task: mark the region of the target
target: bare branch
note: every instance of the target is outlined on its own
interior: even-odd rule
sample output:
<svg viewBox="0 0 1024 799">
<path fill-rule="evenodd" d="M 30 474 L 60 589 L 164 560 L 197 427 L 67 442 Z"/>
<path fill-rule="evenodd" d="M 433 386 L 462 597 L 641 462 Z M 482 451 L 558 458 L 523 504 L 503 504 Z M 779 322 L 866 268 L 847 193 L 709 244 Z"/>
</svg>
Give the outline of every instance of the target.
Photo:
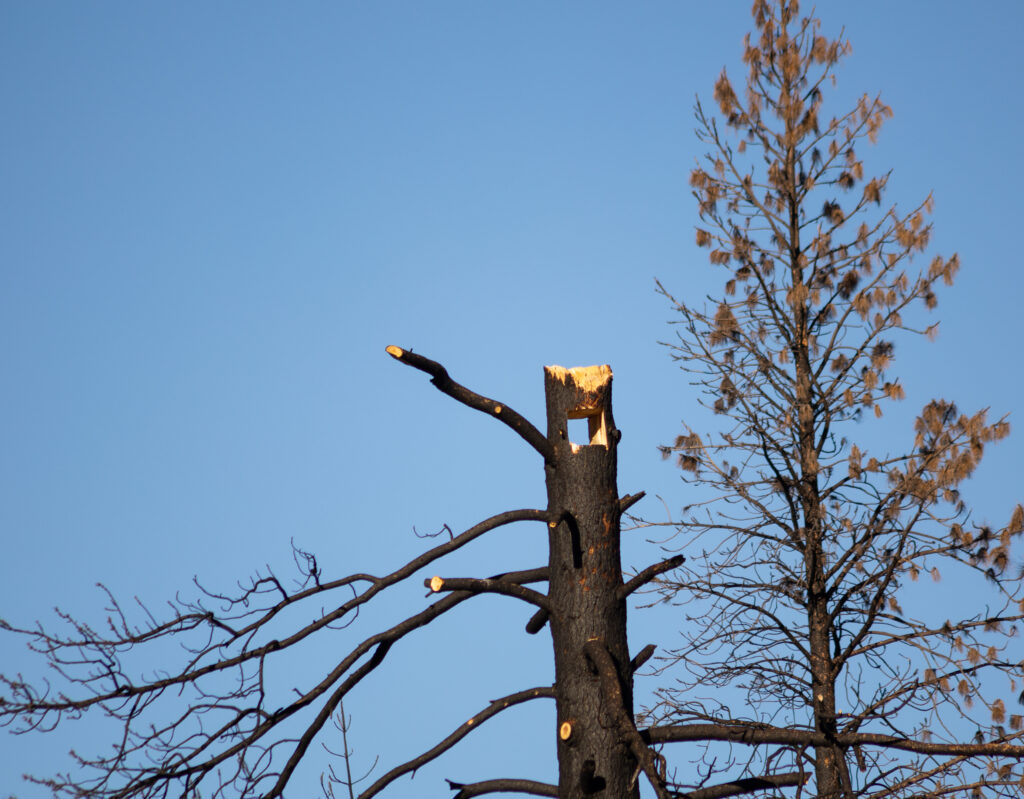
<svg viewBox="0 0 1024 799">
<path fill-rule="evenodd" d="M 642 738 L 649 743 L 661 743 L 715 740 L 749 745 L 774 744 L 797 746 L 815 746 L 838 745 L 842 747 L 875 746 L 929 755 L 967 756 L 996 756 L 1024 758 L 1024 744 L 997 742 L 971 744 L 923 742 L 891 735 L 868 733 L 840 733 L 834 736 L 827 736 L 821 732 L 791 728 L 777 728 L 764 725 L 734 726 L 711 724 L 655 726 L 641 732 Z M 1024 733 L 1013 737 L 1024 741 Z"/>
<path fill-rule="evenodd" d="M 554 453 L 548 440 L 527 420 L 511 408 L 504 404 L 475 393 L 451 379 L 446 370 L 441 364 L 417 354 L 390 344 L 385 350 L 397 360 L 432 376 L 432 382 L 439 390 L 471 408 L 487 413 L 507 425 L 544 457 L 546 463 L 554 463 Z"/>
<path fill-rule="evenodd" d="M 676 555 L 659 563 L 647 567 L 623 584 L 618 590 L 619 597 L 623 599 L 661 574 L 676 568 L 686 561 L 683 555 Z"/>
<path fill-rule="evenodd" d="M 646 495 L 644 491 L 641 491 L 634 494 L 624 496 L 619 499 L 619 512 L 624 513 L 631 507 L 638 502 L 643 499 Z"/>
<path fill-rule="evenodd" d="M 541 608 L 528 620 L 525 630 L 527 633 L 532 635 L 540 632 L 550 619 L 550 613 L 547 609 Z"/>
<path fill-rule="evenodd" d="M 656 650 L 656 646 L 652 644 L 648 644 L 633 657 L 630 662 L 630 670 L 633 674 L 640 668 L 652 657 Z"/>
<path fill-rule="evenodd" d="M 490 793 L 507 792 L 515 792 L 557 798 L 559 794 L 557 786 L 530 780 L 520 779 L 494 779 L 473 783 L 459 783 L 451 780 L 447 780 L 451 788 L 458 791 L 452 799 L 465 799 Z"/>
<path fill-rule="evenodd" d="M 538 698 L 555 698 L 554 686 L 533 688 L 515 693 L 493 701 L 484 709 L 469 719 L 438 744 L 419 756 L 393 769 L 379 779 L 360 795 L 359 799 L 369 799 L 377 794 L 396 779 L 407 773 L 414 771 L 451 748 L 459 741 L 486 721 L 509 707 Z M 452 787 L 463 787 L 453 784 Z"/>
<path fill-rule="evenodd" d="M 424 586 L 430 588 L 433 593 L 444 591 L 464 591 L 470 593 L 497 593 L 521 599 L 535 605 L 544 611 L 551 612 L 551 607 L 548 599 L 545 595 L 527 588 L 517 583 L 510 583 L 500 578 L 481 579 L 473 578 L 443 578 L 436 576 L 424 580 Z M 545 567 L 531 571 L 536 574 L 535 580 L 546 580 L 548 571 Z"/>
<path fill-rule="evenodd" d="M 804 784 L 810 778 L 810 772 L 792 772 L 792 773 L 743 778 L 728 782 L 675 795 L 675 799 L 720 799 L 765 790 L 773 790 L 784 787 L 791 787 Z"/>
</svg>

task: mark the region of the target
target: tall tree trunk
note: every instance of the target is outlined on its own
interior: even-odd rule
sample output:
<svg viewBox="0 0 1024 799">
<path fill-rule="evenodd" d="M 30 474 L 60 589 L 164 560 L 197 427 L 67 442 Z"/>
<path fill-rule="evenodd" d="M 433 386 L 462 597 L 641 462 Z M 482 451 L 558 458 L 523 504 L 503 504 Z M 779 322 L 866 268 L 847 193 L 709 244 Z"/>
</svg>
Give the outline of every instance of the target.
<svg viewBox="0 0 1024 799">
<path fill-rule="evenodd" d="M 803 536 L 812 695 L 812 703 L 816 729 L 833 741 L 837 733 L 835 689 L 836 677 L 830 647 L 830 621 L 823 546 L 824 532 L 820 495 L 816 421 L 814 417 L 815 398 L 812 391 L 807 311 L 805 306 L 798 309 L 796 316 L 797 341 L 795 347 L 796 379 L 796 398 L 799 435 L 801 479 L 799 493 L 803 514 Z M 836 799 L 851 796 L 851 783 L 843 749 L 837 745 L 818 746 L 815 751 L 816 786 L 818 799 Z M 800 272 L 794 269 L 794 280 Z"/>
<path fill-rule="evenodd" d="M 548 367 L 544 370 L 549 441 L 555 457 L 546 467 L 549 523 L 549 595 L 554 612 L 551 619 L 557 692 L 559 795 L 562 799 L 580 799 L 597 795 L 609 799 L 639 798 L 635 780 L 636 762 L 616 723 L 613 709 L 607 706 L 596 672 L 583 650 L 588 641 L 603 641 L 618 671 L 626 713 L 632 718 L 632 677 L 626 637 L 626 612 L 620 556 L 620 510 L 616 479 L 616 446 L 620 435 L 614 426 L 611 404 L 612 372 L 608 366 L 568 369 Z M 586 441 L 570 441 L 569 419 L 587 419 Z"/>
<path fill-rule="evenodd" d="M 819 482 L 819 465 L 817 453 L 818 423 L 814 410 L 817 406 L 812 381 L 809 287 L 805 282 L 805 259 L 801 244 L 802 177 L 798 174 L 798 160 L 794 142 L 800 139 L 793 118 L 787 121 L 785 158 L 788 198 L 788 249 L 793 297 L 793 329 L 791 345 L 795 368 L 795 404 L 800 466 L 799 500 L 802 511 L 804 559 L 807 600 L 808 630 L 813 711 L 816 730 L 833 740 L 837 732 L 835 693 L 835 678 L 830 648 L 830 625 L 823 545 L 824 531 Z M 814 749 L 817 799 L 838 799 L 852 795 L 850 779 L 843 751 L 839 746 L 827 745 Z"/>
<path fill-rule="evenodd" d="M 825 569 L 823 540 L 824 534 L 818 472 L 815 419 L 813 414 L 814 398 L 812 394 L 806 310 L 801 308 L 797 315 L 796 391 L 801 469 L 800 500 L 803 513 L 803 536 L 812 694 L 812 703 L 816 729 L 832 741 L 837 733 L 835 689 L 836 677 L 830 647 L 831 627 Z M 815 751 L 816 786 L 818 799 L 837 799 L 851 795 L 851 784 L 843 750 L 837 745 L 818 746 Z"/>
</svg>

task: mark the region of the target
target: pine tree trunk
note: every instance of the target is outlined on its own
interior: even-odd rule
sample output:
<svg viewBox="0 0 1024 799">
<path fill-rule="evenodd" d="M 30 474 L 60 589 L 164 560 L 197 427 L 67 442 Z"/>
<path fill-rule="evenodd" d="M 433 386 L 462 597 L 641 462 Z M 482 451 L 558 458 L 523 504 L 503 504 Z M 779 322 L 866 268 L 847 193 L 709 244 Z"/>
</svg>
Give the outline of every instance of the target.
<svg viewBox="0 0 1024 799">
<path fill-rule="evenodd" d="M 816 730 L 831 738 L 837 734 L 835 691 L 836 682 L 830 648 L 830 626 L 825 574 L 823 539 L 824 534 L 819 483 L 819 465 L 817 453 L 818 424 L 826 421 L 815 417 L 816 400 L 812 386 L 810 323 L 811 312 L 807 299 L 794 302 L 792 353 L 795 366 L 795 406 L 798 435 L 800 479 L 798 491 L 802 511 L 805 576 L 807 591 L 808 637 L 812 691 L 812 705 Z M 803 289 L 805 299 L 810 289 L 805 285 L 804 264 L 801 242 L 802 201 L 798 190 L 803 181 L 797 170 L 798 158 L 794 143 L 801 137 L 795 128 L 796 119 L 788 119 L 786 127 L 785 170 L 787 178 L 790 240 L 788 250 L 792 291 Z M 839 799 L 853 795 L 843 749 L 830 745 L 814 749 L 817 799 Z"/>
<path fill-rule="evenodd" d="M 834 741 L 837 731 L 835 687 L 836 680 L 830 646 L 830 622 L 825 570 L 823 538 L 824 534 L 818 474 L 819 470 L 816 445 L 817 426 L 813 411 L 815 404 L 811 383 L 811 371 L 806 307 L 800 307 L 795 316 L 797 342 L 794 351 L 796 366 L 796 399 L 799 436 L 801 480 L 799 493 L 803 514 L 805 577 L 807 588 L 807 602 L 812 701 L 816 730 Z M 815 763 L 817 799 L 837 799 L 852 796 L 850 778 L 843 750 L 837 744 L 815 748 Z M 798 270 L 794 270 L 794 284 L 803 277 Z"/>
<path fill-rule="evenodd" d="M 619 501 L 616 483 L 616 447 L 619 435 L 613 423 L 611 404 L 611 370 L 606 366 L 571 369 L 545 368 L 545 386 L 549 441 L 555 452 L 554 462 L 546 466 L 549 524 L 549 595 L 553 610 L 551 619 L 557 692 L 559 796 L 564 799 L 598 796 L 612 799 L 640 797 L 635 782 L 636 761 L 619 731 L 612 710 L 603 699 L 599 680 L 583 649 L 588 640 L 603 641 L 619 673 L 626 713 L 632 718 L 632 681 L 626 636 L 626 604 L 623 596 L 620 551 Z M 570 441 L 568 419 L 587 419 L 586 441 Z"/>
</svg>

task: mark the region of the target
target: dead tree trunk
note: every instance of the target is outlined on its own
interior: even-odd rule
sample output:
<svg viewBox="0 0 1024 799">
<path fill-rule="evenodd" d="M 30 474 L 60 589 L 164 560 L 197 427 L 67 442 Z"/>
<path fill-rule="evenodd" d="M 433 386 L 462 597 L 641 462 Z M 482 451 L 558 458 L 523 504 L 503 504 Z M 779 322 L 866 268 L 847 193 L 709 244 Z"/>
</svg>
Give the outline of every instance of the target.
<svg viewBox="0 0 1024 799">
<path fill-rule="evenodd" d="M 505 423 L 544 457 L 548 503 L 549 563 L 542 571 L 548 582 L 547 596 L 500 580 L 455 580 L 436 577 L 425 582 L 435 591 L 496 591 L 527 600 L 540 608 L 526 625 L 527 633 L 537 633 L 550 621 L 554 650 L 559 784 L 525 789 L 521 780 L 491 780 L 474 784 L 454 783 L 460 799 L 501 790 L 516 790 L 568 799 L 639 799 L 637 777 L 642 769 L 660 799 L 669 798 L 664 776 L 656 767 L 654 754 L 637 729 L 633 717 L 632 678 L 634 670 L 654 652 L 650 645 L 631 662 L 628 652 L 626 628 L 626 598 L 632 591 L 683 562 L 680 555 L 648 567 L 623 584 L 620 551 L 620 517 L 643 493 L 619 497 L 616 485 L 616 448 L 620 436 L 613 419 L 611 400 L 612 372 L 608 365 L 567 369 L 557 366 L 545 367 L 547 437 L 508 406 L 473 392 L 452 380 L 442 365 L 396 346 L 387 351 L 402 362 L 433 375 L 433 384 L 444 393 Z M 573 442 L 570 420 L 585 420 L 585 428 Z"/>
<path fill-rule="evenodd" d="M 551 630 L 554 648 L 558 726 L 559 796 L 570 799 L 599 795 L 606 797 L 637 797 L 636 760 L 618 723 L 624 713 L 632 724 L 632 679 L 626 633 L 626 607 L 620 555 L 620 504 L 616 483 L 616 447 L 619 435 L 613 421 L 611 399 L 612 371 L 607 365 L 583 368 L 546 367 L 545 372 L 547 435 L 554 457 L 546 466 L 549 521 L 549 597 L 552 607 Z M 619 707 L 602 691 L 597 666 L 587 655 L 587 642 L 605 649 L 610 657 L 620 689 Z M 568 423 L 573 419 L 587 420 L 586 441 L 572 442 Z"/>
</svg>

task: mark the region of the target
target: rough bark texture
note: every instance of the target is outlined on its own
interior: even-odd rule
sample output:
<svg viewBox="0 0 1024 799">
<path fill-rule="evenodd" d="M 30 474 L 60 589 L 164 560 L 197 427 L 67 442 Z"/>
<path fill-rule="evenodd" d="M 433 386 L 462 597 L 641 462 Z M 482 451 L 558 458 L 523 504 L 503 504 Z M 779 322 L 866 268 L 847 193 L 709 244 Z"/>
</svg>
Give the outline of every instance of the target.
<svg viewBox="0 0 1024 799">
<path fill-rule="evenodd" d="M 632 684 L 626 636 L 626 606 L 623 594 L 619 539 L 620 506 L 616 484 L 616 446 L 619 436 L 613 422 L 611 404 L 611 370 L 607 366 L 575 369 L 545 368 L 545 386 L 549 441 L 555 456 L 546 466 L 549 521 L 549 599 L 552 609 L 551 626 L 554 648 L 558 726 L 559 795 L 564 799 L 639 797 L 634 778 L 637 763 L 616 723 L 616 710 L 603 701 L 600 681 L 584 650 L 588 641 L 602 641 L 613 661 L 621 684 L 622 702 L 632 721 Z M 568 419 L 588 419 L 588 441 L 570 441 Z"/>
</svg>

